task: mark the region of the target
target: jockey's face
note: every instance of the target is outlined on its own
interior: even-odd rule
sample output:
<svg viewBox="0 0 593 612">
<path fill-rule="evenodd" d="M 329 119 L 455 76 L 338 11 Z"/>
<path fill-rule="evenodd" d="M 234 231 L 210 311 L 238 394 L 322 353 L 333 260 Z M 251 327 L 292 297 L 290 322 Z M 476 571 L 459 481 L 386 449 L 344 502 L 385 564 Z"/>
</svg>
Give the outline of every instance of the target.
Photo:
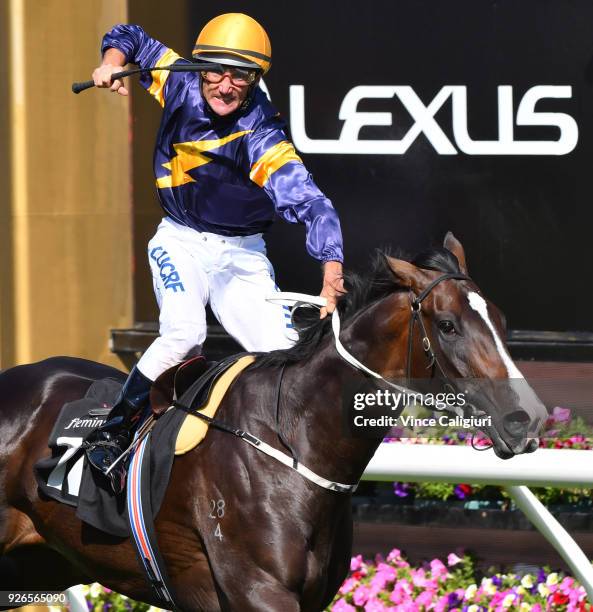
<svg viewBox="0 0 593 612">
<path fill-rule="evenodd" d="M 245 100 L 247 96 L 249 88 L 249 83 L 237 84 L 237 81 L 232 79 L 230 73 L 225 72 L 219 82 L 213 82 L 203 77 L 202 84 L 203 94 L 208 104 L 214 113 L 220 116 L 226 116 L 238 110 Z"/>
</svg>

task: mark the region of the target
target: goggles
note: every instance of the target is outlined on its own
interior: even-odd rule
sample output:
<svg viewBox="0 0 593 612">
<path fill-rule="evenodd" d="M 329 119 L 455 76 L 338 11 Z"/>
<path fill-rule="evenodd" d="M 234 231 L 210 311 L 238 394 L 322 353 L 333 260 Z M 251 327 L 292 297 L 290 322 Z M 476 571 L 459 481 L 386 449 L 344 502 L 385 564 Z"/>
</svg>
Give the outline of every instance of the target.
<svg viewBox="0 0 593 612">
<path fill-rule="evenodd" d="M 221 66 L 221 70 L 210 70 L 201 72 L 203 79 L 210 83 L 216 84 L 222 81 L 225 76 L 229 76 L 233 85 L 240 86 L 251 85 L 257 77 L 258 71 L 254 69 L 243 68 L 234 66 Z"/>
</svg>

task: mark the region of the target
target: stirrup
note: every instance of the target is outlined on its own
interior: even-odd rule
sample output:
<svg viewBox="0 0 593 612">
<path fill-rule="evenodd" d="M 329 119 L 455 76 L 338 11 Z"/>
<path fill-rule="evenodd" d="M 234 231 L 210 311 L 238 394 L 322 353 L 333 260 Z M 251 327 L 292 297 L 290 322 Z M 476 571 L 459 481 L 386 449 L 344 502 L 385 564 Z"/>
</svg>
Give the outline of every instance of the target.
<svg viewBox="0 0 593 612">
<path fill-rule="evenodd" d="M 81 448 L 86 452 L 90 452 L 96 448 L 107 447 L 113 447 L 119 450 L 121 449 L 121 446 L 112 440 L 100 440 L 90 441 L 86 440 L 82 442 Z"/>
</svg>

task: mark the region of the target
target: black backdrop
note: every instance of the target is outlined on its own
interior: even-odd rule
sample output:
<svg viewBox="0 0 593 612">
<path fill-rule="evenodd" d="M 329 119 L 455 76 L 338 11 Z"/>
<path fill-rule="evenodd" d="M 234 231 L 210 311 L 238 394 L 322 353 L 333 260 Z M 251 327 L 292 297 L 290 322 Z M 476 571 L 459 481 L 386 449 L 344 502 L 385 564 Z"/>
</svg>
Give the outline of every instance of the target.
<svg viewBox="0 0 593 612">
<path fill-rule="evenodd" d="M 512 329 L 592 331 L 593 293 L 590 282 L 593 190 L 591 186 L 593 90 L 593 3 L 588 0 L 408 0 L 349 2 L 333 0 L 296 2 L 259 0 L 254 2 L 191 3 L 190 21 L 196 34 L 208 19 L 223 12 L 246 12 L 261 22 L 271 35 L 274 64 L 266 80 L 273 102 L 290 123 L 289 86 L 304 85 L 306 134 L 313 139 L 338 139 L 343 123 L 338 117 L 344 96 L 356 85 L 410 86 L 426 106 L 446 85 L 467 86 L 467 131 L 473 140 L 498 139 L 498 86 L 512 86 L 514 115 L 524 94 L 535 85 L 572 86 L 571 98 L 539 100 L 535 111 L 568 114 L 578 125 L 578 142 L 573 151 L 562 155 L 468 155 L 459 149 L 452 127 L 452 100 L 448 97 L 434 118 L 458 154 L 440 155 L 423 133 L 419 135 L 404 154 L 302 154 L 305 164 L 339 211 L 345 240 L 347 266 L 362 271 L 374 248 L 388 245 L 412 253 L 441 241 L 446 231 L 451 229 L 465 245 L 471 276 L 504 311 Z M 269 251 L 282 289 L 320 291 L 319 266 L 305 253 L 303 229 L 278 221 L 268 237 Z M 358 112 L 392 112 L 392 125 L 362 127 L 359 140 L 401 139 L 415 122 L 397 97 L 360 100 Z M 562 133 L 556 126 L 514 126 L 514 140 L 557 141 Z"/>
</svg>

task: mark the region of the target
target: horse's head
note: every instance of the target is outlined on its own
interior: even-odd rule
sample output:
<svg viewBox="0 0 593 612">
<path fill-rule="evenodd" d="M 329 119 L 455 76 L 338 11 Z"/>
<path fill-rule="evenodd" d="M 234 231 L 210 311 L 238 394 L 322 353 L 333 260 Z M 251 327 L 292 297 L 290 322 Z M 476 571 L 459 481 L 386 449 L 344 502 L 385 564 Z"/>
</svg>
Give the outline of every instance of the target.
<svg viewBox="0 0 593 612">
<path fill-rule="evenodd" d="M 468 278 L 450 278 L 468 274 L 464 249 L 452 233 L 448 233 L 444 242 L 445 249 L 433 251 L 428 257 L 410 262 L 388 257 L 388 264 L 400 285 L 410 289 L 412 312 L 416 307 L 418 324 L 413 331 L 413 358 L 411 376 L 426 376 L 427 359 L 434 359 L 438 375 L 449 380 L 458 391 L 468 391 L 470 406 L 490 417 L 492 425 L 483 429 L 493 441 L 495 453 L 503 458 L 535 450 L 538 445 L 536 437 L 547 416 L 546 408 L 529 385 L 509 355 L 505 340 L 506 333 L 504 317 L 497 307 L 485 298 L 479 288 Z M 421 343 L 424 332 L 428 339 Z M 438 282 L 446 274 L 450 275 Z"/>
</svg>

